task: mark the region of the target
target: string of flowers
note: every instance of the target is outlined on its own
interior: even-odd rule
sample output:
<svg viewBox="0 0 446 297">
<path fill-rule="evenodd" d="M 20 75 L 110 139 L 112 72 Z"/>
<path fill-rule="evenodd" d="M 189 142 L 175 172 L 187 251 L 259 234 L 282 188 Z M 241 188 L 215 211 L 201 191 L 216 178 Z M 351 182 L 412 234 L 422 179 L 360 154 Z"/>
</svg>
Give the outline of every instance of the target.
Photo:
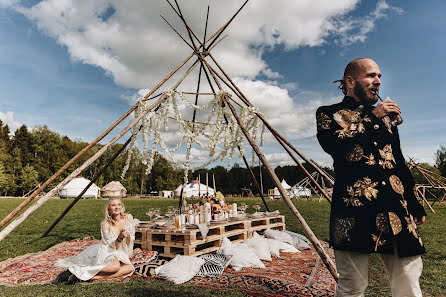
<svg viewBox="0 0 446 297">
<path fill-rule="evenodd" d="M 232 161 L 235 151 L 239 147 L 241 157 L 244 153 L 244 147 L 245 137 L 235 118 L 223 102 L 223 98 L 228 95 L 223 91 L 218 92 L 211 101 L 204 105 L 199 106 L 192 103 L 182 93 L 168 88 L 164 93 L 165 100 L 156 111 L 151 111 L 143 117 L 141 127 L 134 127 L 132 132 L 133 138 L 129 147 L 126 163 L 121 177 L 123 178 L 129 167 L 131 159 L 137 140 L 137 136 L 140 129 L 142 134 L 143 152 L 143 163 L 146 167 L 146 174 L 150 173 L 154 164 L 155 153 L 159 145 L 167 160 L 184 170 L 184 182 L 188 183 L 188 170 L 197 170 L 205 167 L 218 160 L 222 161 L 227 157 L 228 171 L 232 168 Z M 255 107 L 241 107 L 239 110 L 240 120 L 250 133 L 254 141 L 257 140 L 260 123 L 257 115 L 262 113 Z M 177 96 L 190 108 L 198 111 L 210 108 L 207 119 L 204 123 L 187 121 L 183 119 L 178 107 Z M 168 148 L 162 137 L 162 133 L 168 133 L 168 120 L 171 110 L 177 126 L 182 136 L 174 148 Z M 195 166 L 191 166 L 191 148 L 193 144 L 208 150 L 210 159 L 206 162 Z M 135 118 L 139 116 L 148 108 L 147 101 L 140 97 L 138 106 L 134 113 Z M 172 153 L 178 150 L 186 144 L 186 153 L 184 162 L 177 161 Z M 260 134 L 260 145 L 263 146 L 265 124 Z M 153 134 L 152 147 L 149 151 L 148 145 L 149 137 Z M 255 157 L 253 154 L 253 163 Z"/>
</svg>

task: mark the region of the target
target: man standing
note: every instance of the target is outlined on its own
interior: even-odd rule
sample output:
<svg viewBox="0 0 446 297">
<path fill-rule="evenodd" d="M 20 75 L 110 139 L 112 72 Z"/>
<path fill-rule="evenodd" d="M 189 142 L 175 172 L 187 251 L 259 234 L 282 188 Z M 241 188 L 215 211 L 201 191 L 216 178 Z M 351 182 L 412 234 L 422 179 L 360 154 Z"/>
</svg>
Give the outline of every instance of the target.
<svg viewBox="0 0 446 297">
<path fill-rule="evenodd" d="M 342 102 L 329 106 L 322 106 L 317 111 L 317 137 L 321 146 L 334 159 L 335 182 L 332 200 L 330 223 L 330 244 L 334 247 L 337 269 L 340 275 L 338 286 L 339 296 L 363 296 L 368 284 L 368 262 L 370 253 L 380 253 L 389 276 L 392 296 L 422 296 L 419 280 L 422 270 L 421 255 L 426 252 L 416 226 L 424 222 L 426 213 L 415 197 L 413 191 L 414 181 L 402 155 L 397 127 L 393 125 L 390 118 L 400 114 L 400 109 L 394 101 L 388 100 L 373 106 L 378 100 L 381 74 L 378 66 L 372 59 L 362 58 L 350 62 L 346 67 L 340 87 L 345 95 Z"/>
</svg>

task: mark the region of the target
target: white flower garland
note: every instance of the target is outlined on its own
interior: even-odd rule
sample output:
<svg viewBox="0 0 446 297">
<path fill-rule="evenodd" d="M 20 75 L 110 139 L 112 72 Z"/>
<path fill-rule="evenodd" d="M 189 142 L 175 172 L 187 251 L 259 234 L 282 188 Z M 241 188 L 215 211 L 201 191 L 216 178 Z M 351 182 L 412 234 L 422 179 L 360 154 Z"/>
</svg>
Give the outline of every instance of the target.
<svg viewBox="0 0 446 297">
<path fill-rule="evenodd" d="M 181 93 L 168 88 L 164 93 L 165 100 L 156 111 L 150 111 L 143 117 L 141 129 L 135 126 L 132 132 L 133 138 L 128 149 L 127 159 L 121 177 L 122 179 L 129 168 L 133 149 L 136 145 L 138 132 L 142 131 L 143 153 L 143 163 L 146 167 L 146 174 L 150 173 L 154 164 L 155 153 L 159 145 L 167 160 L 184 170 L 184 182 L 188 183 L 188 170 L 196 170 L 206 167 L 216 161 L 227 158 L 228 166 L 227 170 L 231 170 L 233 157 L 238 146 L 240 150 L 240 158 L 244 153 L 244 147 L 245 137 L 234 116 L 227 109 L 223 101 L 227 93 L 220 90 L 209 103 L 200 106 L 192 103 Z M 240 107 L 239 112 L 240 120 L 250 134 L 253 140 L 256 141 L 260 123 L 258 116 L 262 113 L 255 107 Z M 185 121 L 179 111 L 176 94 L 189 107 L 196 111 L 210 109 L 206 123 Z M 168 133 L 168 121 L 171 104 L 175 121 L 182 136 L 180 140 L 174 148 L 168 148 L 162 137 L 161 130 L 161 123 L 163 123 L 162 132 Z M 208 150 L 210 159 L 206 162 L 197 166 L 190 167 L 191 148 L 193 144 Z M 138 101 L 138 106 L 134 113 L 135 119 L 148 109 L 148 102 L 142 96 Z M 186 147 L 186 153 L 185 162 L 180 162 L 175 159 L 172 153 L 178 150 L 184 143 Z M 260 135 L 260 145 L 263 146 L 265 127 L 264 123 Z M 148 147 L 148 139 L 153 132 L 153 142 L 150 151 Z M 254 151 L 252 160 L 254 164 Z"/>
</svg>

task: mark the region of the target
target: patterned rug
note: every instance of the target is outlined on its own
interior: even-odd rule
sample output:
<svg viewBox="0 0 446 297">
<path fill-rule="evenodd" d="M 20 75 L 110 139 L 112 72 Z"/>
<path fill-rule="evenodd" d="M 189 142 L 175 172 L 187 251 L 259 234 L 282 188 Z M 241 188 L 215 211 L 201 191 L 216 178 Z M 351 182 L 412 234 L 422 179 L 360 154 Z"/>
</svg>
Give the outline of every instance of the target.
<svg viewBox="0 0 446 297">
<path fill-rule="evenodd" d="M 296 254 L 286 253 L 281 253 L 281 258 L 275 258 L 270 262 L 264 262 L 267 269 L 251 269 L 245 268 L 237 273 L 228 267 L 218 279 L 210 278 L 195 277 L 184 285 L 195 286 L 218 290 L 224 290 L 231 289 L 240 291 L 253 296 L 335 296 L 336 283 L 322 262 L 317 261 L 318 256 L 315 250 L 311 249 Z M 89 237 L 61 243 L 41 252 L 28 254 L 0 262 L 0 285 L 7 285 L 14 286 L 23 285 L 46 284 L 51 283 L 62 270 L 54 266 L 55 262 L 59 259 L 76 255 L 87 247 L 100 242 Z M 309 287 L 305 285 L 313 270 L 315 264 L 319 264 L 313 274 L 314 279 Z M 326 243 L 322 242 L 329 254 L 333 259 L 333 251 L 329 249 Z M 113 282 L 121 282 L 125 279 L 117 279 Z"/>
<path fill-rule="evenodd" d="M 0 263 L 0 285 L 9 285 L 13 286 L 22 285 L 47 284 L 52 282 L 61 271 L 65 270 L 56 267 L 55 262 L 59 259 L 73 256 L 79 253 L 89 246 L 101 242 L 91 237 L 82 238 L 60 243 L 44 251 L 22 255 L 15 258 L 8 259 Z"/>
<path fill-rule="evenodd" d="M 219 290 L 225 290 L 229 289 L 241 291 L 252 296 L 300 296 L 304 297 L 309 296 L 336 296 L 336 283 L 322 261 L 315 261 L 318 257 L 317 253 L 314 249 L 310 249 L 297 253 L 281 253 L 281 258 L 275 258 L 270 262 L 263 261 L 267 269 L 251 269 L 245 268 L 238 272 L 236 272 L 230 268 L 225 269 L 224 273 L 218 279 L 214 279 L 198 277 L 192 279 L 186 284 L 190 285 Z M 313 274 L 314 278 L 311 285 L 306 286 L 307 281 L 311 274 L 316 263 L 319 263 Z M 334 258 L 333 250 L 328 248 L 328 243 L 321 242 L 331 258 Z"/>
</svg>

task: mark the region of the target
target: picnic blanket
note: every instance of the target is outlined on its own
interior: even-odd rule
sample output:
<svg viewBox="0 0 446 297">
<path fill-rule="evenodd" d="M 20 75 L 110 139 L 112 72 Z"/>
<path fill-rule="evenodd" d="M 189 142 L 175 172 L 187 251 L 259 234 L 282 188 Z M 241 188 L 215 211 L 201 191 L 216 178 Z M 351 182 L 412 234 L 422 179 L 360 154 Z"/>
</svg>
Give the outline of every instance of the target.
<svg viewBox="0 0 446 297">
<path fill-rule="evenodd" d="M 290 253 L 281 253 L 281 258 L 275 258 L 270 262 L 265 262 L 266 269 L 253 269 L 245 268 L 237 272 L 228 267 L 224 272 L 218 279 L 212 278 L 196 277 L 184 284 L 216 290 L 226 290 L 230 289 L 240 291 L 253 296 L 335 296 L 336 283 L 321 261 L 317 261 L 318 255 L 314 249 L 309 249 L 296 254 Z M 0 262 L 0 285 L 7 285 L 14 286 L 23 285 L 50 284 L 62 270 L 55 266 L 55 262 L 59 259 L 76 255 L 90 245 L 100 242 L 91 237 L 87 237 L 60 243 L 44 251 L 23 255 Z M 322 242 L 329 255 L 333 258 L 333 251 L 327 247 L 327 243 Z M 314 279 L 310 285 L 306 285 L 311 274 Z M 127 279 L 115 279 L 114 282 L 121 282 Z"/>
</svg>

